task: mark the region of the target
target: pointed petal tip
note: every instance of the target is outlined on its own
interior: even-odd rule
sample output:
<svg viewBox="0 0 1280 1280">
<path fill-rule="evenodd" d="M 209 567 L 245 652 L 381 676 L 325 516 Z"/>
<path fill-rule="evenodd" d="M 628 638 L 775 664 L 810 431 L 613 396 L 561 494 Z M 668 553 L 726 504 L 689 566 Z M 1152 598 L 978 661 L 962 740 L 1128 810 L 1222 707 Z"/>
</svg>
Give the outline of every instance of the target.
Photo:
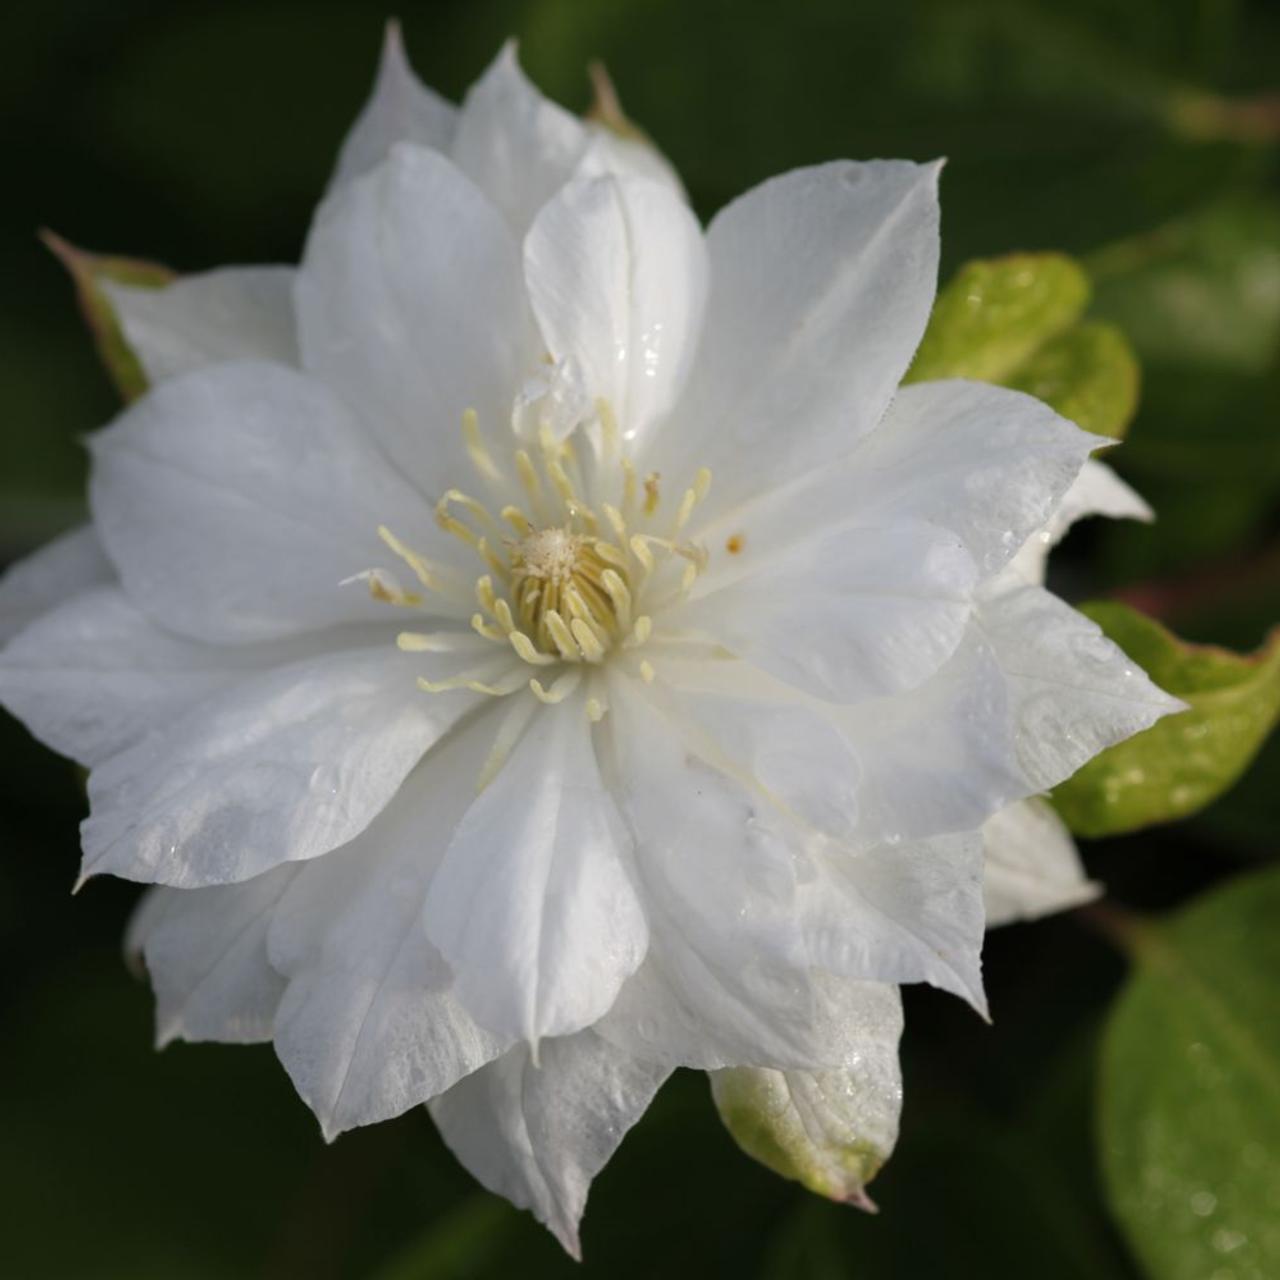
<svg viewBox="0 0 1280 1280">
<path fill-rule="evenodd" d="M 575 1262 L 582 1263 L 583 1257 L 579 1233 L 576 1225 L 566 1220 L 546 1223 L 549 1229 L 565 1251 Z"/>
<path fill-rule="evenodd" d="M 864 1187 L 859 1187 L 845 1195 L 840 1202 L 855 1208 L 870 1215 L 879 1215 L 879 1207 L 869 1195 Z"/>
</svg>

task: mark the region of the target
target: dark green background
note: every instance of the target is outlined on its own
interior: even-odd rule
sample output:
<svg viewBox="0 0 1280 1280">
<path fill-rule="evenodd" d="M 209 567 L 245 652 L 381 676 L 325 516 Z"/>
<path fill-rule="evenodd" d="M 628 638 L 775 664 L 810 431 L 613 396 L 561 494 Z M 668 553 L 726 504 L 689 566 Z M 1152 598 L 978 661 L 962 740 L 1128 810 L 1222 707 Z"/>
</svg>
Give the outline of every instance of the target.
<svg viewBox="0 0 1280 1280">
<path fill-rule="evenodd" d="M 521 36 L 525 65 L 546 90 L 573 108 L 587 105 L 586 61 L 604 58 L 628 108 L 675 161 L 703 215 L 762 177 L 795 165 L 840 156 L 950 157 L 943 186 L 945 273 L 967 257 L 1049 247 L 1081 254 L 1098 275 L 1097 311 L 1125 324 L 1145 363 L 1144 407 L 1117 464 L 1158 505 L 1161 524 L 1079 532 L 1057 561 L 1058 586 L 1072 597 L 1136 585 L 1183 634 L 1251 647 L 1280 610 L 1276 504 L 1280 483 L 1280 214 L 1275 173 L 1280 106 L 1244 113 L 1231 105 L 1274 89 L 1280 74 L 1280 5 L 1219 0 L 929 0 L 764 4 L 670 0 L 447 1 L 399 8 L 411 54 L 425 79 L 456 99 L 509 33 Z M 149 994 L 121 968 L 117 940 L 135 890 L 99 881 L 72 900 L 81 796 L 73 771 L 0 721 L 0 1082 L 0 1272 L 17 1277 L 434 1277 L 574 1274 L 550 1238 L 527 1218 L 476 1191 L 419 1114 L 325 1145 L 268 1050 L 182 1045 L 151 1053 Z M 114 400 L 81 329 L 65 278 L 33 234 L 43 224 L 84 247 L 158 258 L 179 269 L 295 257 L 339 141 L 369 88 L 385 15 L 358 3 L 155 3 L 10 5 L 0 19 L 0 408 L 0 562 L 77 519 L 84 465 L 79 437 L 111 415 Z M 873 1191 L 884 1212 L 875 1220 L 817 1201 L 750 1164 L 719 1129 L 701 1077 L 676 1078 L 593 1190 L 583 1237 L 589 1276 L 1124 1277 L 1136 1274 L 1102 1209 L 1090 1138 L 1094 1038 L 1123 966 L 1072 918 L 1000 931 L 987 947 L 994 1028 L 931 991 L 909 992 L 904 1140 Z M 1091 870 L 1131 907 L 1168 907 L 1274 851 L 1275 748 L 1232 794 L 1192 822 L 1087 849 Z"/>
</svg>

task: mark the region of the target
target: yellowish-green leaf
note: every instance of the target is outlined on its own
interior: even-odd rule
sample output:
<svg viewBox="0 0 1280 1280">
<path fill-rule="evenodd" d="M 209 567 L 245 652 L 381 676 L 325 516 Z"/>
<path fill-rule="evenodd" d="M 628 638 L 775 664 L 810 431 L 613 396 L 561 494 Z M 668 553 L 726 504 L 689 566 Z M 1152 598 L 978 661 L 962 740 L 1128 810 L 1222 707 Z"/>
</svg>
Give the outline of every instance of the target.
<svg viewBox="0 0 1280 1280">
<path fill-rule="evenodd" d="M 1053 803 L 1073 831 L 1086 837 L 1116 834 L 1189 816 L 1215 800 L 1241 776 L 1280 717 L 1280 628 L 1254 655 L 1242 655 L 1221 648 L 1183 642 L 1157 622 L 1122 604 L 1098 601 L 1081 607 L 1128 655 L 1148 672 L 1157 685 L 1189 704 L 1186 712 L 1165 718 L 1150 729 L 1102 753 L 1053 792 Z"/>
<path fill-rule="evenodd" d="M 100 284 L 106 281 L 138 287 L 158 288 L 174 279 L 174 273 L 164 266 L 148 261 L 115 256 L 96 255 L 77 248 L 51 232 L 44 231 L 41 238 L 68 270 L 75 285 L 78 301 L 104 366 L 123 399 L 128 403 L 147 389 L 147 381 L 139 361 L 127 342 L 114 308 Z"/>
<path fill-rule="evenodd" d="M 1123 436 L 1137 408 L 1139 385 L 1139 367 L 1126 337 L 1114 326 L 1101 322 L 1081 322 L 1047 341 L 1003 381 L 1005 385 L 1037 397 L 1087 431 L 1117 439 Z"/>
<path fill-rule="evenodd" d="M 1078 320 L 1090 297 L 1090 284 L 1083 270 L 1070 258 L 1057 253 L 1037 253 L 974 261 L 964 265 L 939 293 L 928 326 L 906 380 L 912 382 L 957 377 L 1000 383 L 1014 375 L 1042 346 Z"/>
<path fill-rule="evenodd" d="M 1134 933 L 1136 969 L 1112 1012 L 1102 1052 L 1099 1109 L 1101 1148 L 1108 1200 L 1146 1274 L 1157 1280 L 1273 1280 L 1280 1275 L 1280 1018 L 1276 999 L 1280 985 L 1280 870 L 1239 879 L 1165 922 Z"/>
</svg>

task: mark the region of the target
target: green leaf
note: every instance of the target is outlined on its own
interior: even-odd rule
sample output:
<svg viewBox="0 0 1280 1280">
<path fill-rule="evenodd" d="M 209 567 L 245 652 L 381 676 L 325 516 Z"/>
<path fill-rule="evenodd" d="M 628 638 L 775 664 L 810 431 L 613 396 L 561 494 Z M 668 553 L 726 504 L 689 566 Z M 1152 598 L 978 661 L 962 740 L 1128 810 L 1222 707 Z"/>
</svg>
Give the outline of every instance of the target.
<svg viewBox="0 0 1280 1280">
<path fill-rule="evenodd" d="M 1102 1051 L 1099 1118 L 1102 1160 L 1109 1202 L 1135 1253 L 1155 1280 L 1272 1280 L 1280 1273 L 1280 1027 L 1276 993 L 1280 987 L 1280 870 L 1239 879 L 1162 924 L 1135 932 L 1136 968 L 1113 1011 Z"/>
<path fill-rule="evenodd" d="M 1118 439 L 1122 437 L 1138 406 L 1139 367 L 1126 338 L 1116 327 L 1100 322 L 1080 323 L 1046 342 L 1004 381 L 1004 385 L 1031 394 L 1088 431 Z"/>
<path fill-rule="evenodd" d="M 78 249 L 48 230 L 41 233 L 45 243 L 64 265 L 73 279 L 80 307 L 93 336 L 100 358 L 122 398 L 128 403 L 147 389 L 147 381 L 137 357 L 129 346 L 113 306 L 100 284 L 105 281 L 138 287 L 159 288 L 174 278 L 173 271 L 156 263 L 123 257 L 97 255 Z"/>
<path fill-rule="evenodd" d="M 912 382 L 954 377 L 1000 382 L 1013 375 L 1045 342 L 1064 331 L 1079 318 L 1089 298 L 1090 285 L 1082 269 L 1064 254 L 1019 254 L 966 263 L 938 294 L 934 309 L 907 379 Z"/>
<path fill-rule="evenodd" d="M 1079 321 L 1090 296 L 1090 282 L 1081 267 L 1065 255 L 1041 252 L 970 262 L 940 291 L 925 335 L 906 380 L 912 382 L 956 376 L 992 382 L 1032 394 L 1087 430 L 1115 438 L 1122 436 L 1137 407 L 1138 364 L 1124 335 L 1112 325 Z"/>
<path fill-rule="evenodd" d="M 1052 802 L 1074 832 L 1086 836 L 1112 835 L 1187 816 L 1209 805 L 1241 776 L 1280 717 L 1280 628 L 1254 655 L 1242 655 L 1218 647 L 1185 643 L 1152 619 L 1118 602 L 1094 602 L 1081 607 L 1164 690 L 1187 702 L 1189 711 L 1163 719 L 1151 728 L 1097 756 L 1052 793 Z"/>
</svg>

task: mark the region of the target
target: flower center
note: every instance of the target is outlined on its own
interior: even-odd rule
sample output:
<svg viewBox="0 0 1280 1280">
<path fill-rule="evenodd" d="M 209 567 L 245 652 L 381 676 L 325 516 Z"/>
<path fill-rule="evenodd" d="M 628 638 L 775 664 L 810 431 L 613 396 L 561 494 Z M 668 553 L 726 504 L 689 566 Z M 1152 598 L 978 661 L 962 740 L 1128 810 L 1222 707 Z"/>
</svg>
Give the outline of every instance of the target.
<svg viewBox="0 0 1280 1280">
<path fill-rule="evenodd" d="M 659 476 L 640 479 L 622 451 L 612 415 L 603 403 L 598 408 L 599 437 L 590 462 L 597 492 L 610 492 L 617 501 L 590 503 L 584 468 L 571 439 L 559 441 L 544 429 L 534 449 L 515 448 L 511 468 L 501 468 L 483 441 L 474 412 L 464 415 L 463 426 L 468 452 L 498 511 L 460 490 L 449 490 L 436 505 L 436 523 L 475 551 L 484 568 L 470 593 L 479 609 L 470 617 L 473 633 L 517 655 L 524 665 L 492 677 L 484 666 L 442 682 L 418 681 L 428 693 L 461 688 L 502 696 L 526 685 L 543 701 L 558 701 L 578 685 L 581 675 L 613 653 L 642 647 L 651 635 L 653 613 L 687 594 L 706 562 L 706 552 L 679 537 L 710 484 L 710 472 L 700 471 L 674 511 L 662 512 Z M 378 532 L 427 590 L 463 599 L 466 590 L 451 572 L 403 544 L 385 527 Z M 374 596 L 391 604 L 422 605 L 422 595 L 402 589 L 387 575 L 372 570 L 366 576 Z M 430 652 L 459 646 L 457 634 L 404 632 L 398 637 L 401 649 Z M 568 664 L 549 689 L 528 674 L 528 668 Z M 649 662 L 640 659 L 636 671 L 646 681 L 654 675 Z"/>
<path fill-rule="evenodd" d="M 565 624 L 572 640 L 574 623 L 579 621 L 603 650 L 609 650 L 630 622 L 630 576 L 627 565 L 617 565 L 618 557 L 608 558 L 610 549 L 601 554 L 601 541 L 560 526 L 532 531 L 512 546 L 510 592 L 516 620 L 540 653 L 565 655 Z"/>
</svg>

